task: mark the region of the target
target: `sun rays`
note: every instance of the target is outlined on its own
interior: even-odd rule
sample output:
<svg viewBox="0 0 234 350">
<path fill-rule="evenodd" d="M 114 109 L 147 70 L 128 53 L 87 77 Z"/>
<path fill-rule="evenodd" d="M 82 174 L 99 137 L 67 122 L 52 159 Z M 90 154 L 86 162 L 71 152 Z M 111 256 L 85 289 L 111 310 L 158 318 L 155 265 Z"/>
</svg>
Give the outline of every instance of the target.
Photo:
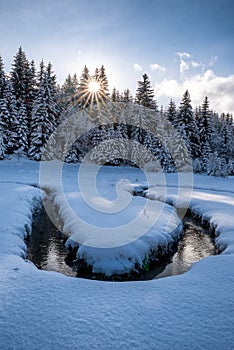
<svg viewBox="0 0 234 350">
<path fill-rule="evenodd" d="M 94 105 L 98 105 L 106 103 L 109 99 L 109 91 L 107 78 L 105 72 L 104 66 L 101 67 L 100 70 L 96 69 L 94 76 L 90 76 L 87 67 L 85 66 L 81 79 L 78 93 L 77 94 L 78 99 L 78 103 L 82 108 L 91 107 Z"/>
</svg>

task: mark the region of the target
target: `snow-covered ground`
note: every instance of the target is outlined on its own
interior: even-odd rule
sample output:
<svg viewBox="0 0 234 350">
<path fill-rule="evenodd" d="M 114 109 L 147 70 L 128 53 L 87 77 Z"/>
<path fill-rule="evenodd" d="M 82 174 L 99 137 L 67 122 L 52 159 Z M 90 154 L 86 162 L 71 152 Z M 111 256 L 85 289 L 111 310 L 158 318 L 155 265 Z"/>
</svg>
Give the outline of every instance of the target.
<svg viewBox="0 0 234 350">
<path fill-rule="evenodd" d="M 0 161 L 0 191 L 1 195 L 0 212 L 0 345 L 2 350 L 18 349 L 91 349 L 230 349 L 234 347 L 234 308 L 233 304 L 234 286 L 233 266 L 234 262 L 234 178 L 222 179 L 196 175 L 194 179 L 194 188 L 189 206 L 195 212 L 211 222 L 217 233 L 216 243 L 220 249 L 224 250 L 222 254 L 204 259 L 194 264 L 188 272 L 183 275 L 149 281 L 117 283 L 86 280 L 63 276 L 58 273 L 38 270 L 33 264 L 22 258 L 26 256 L 26 247 L 23 238 L 29 232 L 33 205 L 36 205 L 41 193 L 35 186 L 39 184 L 39 164 L 26 160 Z M 108 200 L 116 199 L 115 184 L 122 179 L 127 179 L 132 183 L 141 183 L 146 181 L 145 175 L 137 169 L 125 168 L 103 167 L 97 177 L 98 192 Z M 178 192 L 178 179 L 176 175 L 171 174 L 166 176 L 166 191 L 162 181 L 156 177 L 151 182 L 152 186 L 147 193 L 148 197 L 172 202 L 181 207 L 188 203 L 191 191 L 186 182 L 182 183 Z M 71 205 L 80 189 L 77 188 L 77 165 L 66 165 L 63 172 L 64 188 Z M 55 189 L 57 185 L 56 178 L 47 178 L 47 185 Z M 137 206 L 146 205 L 143 198 L 133 203 L 133 214 Z"/>
</svg>

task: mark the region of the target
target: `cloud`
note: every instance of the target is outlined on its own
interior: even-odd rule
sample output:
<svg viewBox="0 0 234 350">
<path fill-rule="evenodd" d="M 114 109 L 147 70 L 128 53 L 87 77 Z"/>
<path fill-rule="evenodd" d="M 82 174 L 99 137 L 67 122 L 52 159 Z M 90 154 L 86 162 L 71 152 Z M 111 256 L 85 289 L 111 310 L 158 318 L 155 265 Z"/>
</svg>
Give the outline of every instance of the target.
<svg viewBox="0 0 234 350">
<path fill-rule="evenodd" d="M 150 67 L 152 71 L 158 70 L 162 72 L 165 72 L 166 70 L 167 69 L 163 66 L 158 65 L 160 64 L 154 63 L 156 64 L 151 64 Z"/>
<path fill-rule="evenodd" d="M 190 78 L 187 78 L 180 82 L 174 79 L 165 79 L 160 83 L 155 84 L 155 94 L 157 99 L 164 99 L 169 101 L 170 98 L 174 99 L 178 104 L 187 88 L 191 96 L 192 102 L 193 107 L 201 105 L 203 100 L 206 95 L 210 102 L 210 108 L 220 113 L 230 113 L 234 114 L 234 101 L 233 97 L 234 85 L 234 74 L 226 77 L 216 75 L 213 71 L 210 69 L 201 74 L 197 74 Z"/>
<path fill-rule="evenodd" d="M 192 59 L 191 64 L 191 65 L 193 68 L 197 68 L 202 66 L 202 63 L 201 62 L 193 61 Z"/>
<path fill-rule="evenodd" d="M 179 59 L 186 58 L 190 58 L 191 56 L 191 54 L 186 52 L 176 52 L 176 54 L 181 58 Z"/>
<path fill-rule="evenodd" d="M 208 65 L 211 66 L 212 66 L 217 62 L 218 58 L 217 56 L 212 56 L 209 60 Z"/>
<path fill-rule="evenodd" d="M 134 71 L 142 71 L 143 70 L 142 66 L 137 63 L 136 63 L 133 65 Z"/>
<path fill-rule="evenodd" d="M 189 64 L 185 61 L 182 59 L 180 61 L 180 68 L 179 68 L 181 76 L 183 74 L 184 74 L 185 71 L 189 70 Z"/>
</svg>

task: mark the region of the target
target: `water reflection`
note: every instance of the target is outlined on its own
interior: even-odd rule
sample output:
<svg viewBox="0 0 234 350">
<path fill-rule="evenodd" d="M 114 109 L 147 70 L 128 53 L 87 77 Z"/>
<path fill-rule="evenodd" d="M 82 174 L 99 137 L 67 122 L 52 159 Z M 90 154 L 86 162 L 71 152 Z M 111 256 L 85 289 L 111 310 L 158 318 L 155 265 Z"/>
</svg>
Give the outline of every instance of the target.
<svg viewBox="0 0 234 350">
<path fill-rule="evenodd" d="M 67 254 L 64 247 L 65 238 L 52 223 L 44 211 L 42 211 L 34 217 L 32 232 L 28 247 L 28 259 L 32 261 L 39 269 L 50 271 L 56 271 L 69 276 L 77 277 L 77 271 L 73 271 L 73 259 L 75 259 L 75 255 Z M 187 216 L 184 223 L 184 232 L 182 240 L 179 243 L 177 252 L 174 255 L 169 262 L 165 261 L 151 270 L 139 276 L 139 280 L 145 280 L 164 277 L 181 274 L 187 271 L 191 265 L 193 263 L 200 260 L 205 257 L 216 254 L 216 249 L 213 240 L 206 229 L 201 228 L 197 223 Z"/>
<path fill-rule="evenodd" d="M 204 229 L 197 225 L 195 221 L 186 216 L 184 224 L 184 232 L 182 240 L 179 243 L 177 251 L 172 258 L 170 263 L 166 267 L 162 273 L 158 274 L 155 278 L 159 278 L 182 274 L 186 272 L 193 263 L 198 261 L 205 257 L 216 254 L 216 250 L 214 242 L 207 229 Z"/>
<path fill-rule="evenodd" d="M 35 214 L 32 227 L 32 232 L 28 246 L 28 259 L 34 263 L 38 268 L 43 270 L 60 272 L 66 275 L 71 276 L 75 276 L 78 274 L 66 263 L 67 259 L 67 253 L 64 247 L 65 239 L 61 233 L 52 223 L 49 218 L 46 214 L 44 210 L 40 211 L 42 212 Z"/>
</svg>

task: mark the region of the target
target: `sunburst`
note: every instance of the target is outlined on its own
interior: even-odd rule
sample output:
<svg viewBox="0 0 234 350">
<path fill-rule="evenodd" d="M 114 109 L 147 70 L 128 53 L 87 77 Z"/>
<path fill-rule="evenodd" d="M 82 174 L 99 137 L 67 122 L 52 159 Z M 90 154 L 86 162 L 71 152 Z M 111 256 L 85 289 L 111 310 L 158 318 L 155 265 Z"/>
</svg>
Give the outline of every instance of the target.
<svg viewBox="0 0 234 350">
<path fill-rule="evenodd" d="M 88 84 L 88 88 L 90 93 L 93 94 L 98 94 L 100 92 L 101 88 L 101 87 L 98 81 L 96 80 L 91 80 Z"/>
<path fill-rule="evenodd" d="M 102 80 L 94 77 L 90 79 L 83 83 L 83 86 L 81 92 L 79 93 L 79 97 L 78 102 L 83 102 L 83 108 L 87 108 L 85 107 L 90 106 L 92 107 L 93 104 L 96 104 L 98 107 L 100 103 L 102 104 L 106 102 L 106 98 L 105 92 L 103 92 L 102 84 Z"/>
</svg>

